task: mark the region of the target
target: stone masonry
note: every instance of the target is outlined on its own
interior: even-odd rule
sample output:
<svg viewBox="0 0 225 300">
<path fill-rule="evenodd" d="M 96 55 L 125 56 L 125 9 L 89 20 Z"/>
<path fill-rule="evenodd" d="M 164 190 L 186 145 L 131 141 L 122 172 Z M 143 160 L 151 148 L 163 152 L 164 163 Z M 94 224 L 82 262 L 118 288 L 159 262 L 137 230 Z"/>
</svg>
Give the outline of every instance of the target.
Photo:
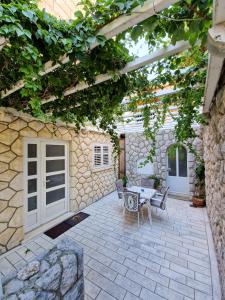
<svg viewBox="0 0 225 300">
<path fill-rule="evenodd" d="M 204 155 L 206 174 L 206 194 L 207 208 L 214 240 L 219 266 L 223 296 L 222 300 L 225 299 L 225 227 L 225 83 L 219 91 L 211 108 L 208 122 L 208 126 L 205 127 L 203 136 L 204 146 Z"/>
<path fill-rule="evenodd" d="M 126 174 L 128 177 L 130 185 L 140 185 L 140 181 L 142 177 L 146 177 L 146 175 L 137 174 L 137 165 L 139 160 L 146 158 L 151 148 L 151 142 L 146 139 L 143 133 L 130 133 L 126 135 Z M 161 178 L 161 188 L 163 192 L 166 186 L 167 166 L 167 148 L 175 143 L 175 139 L 173 129 L 161 129 L 157 135 L 156 144 L 156 155 L 153 160 L 154 170 L 155 175 Z M 189 186 L 190 196 L 194 191 L 195 185 L 194 183 L 196 162 L 193 154 L 188 153 L 189 182 Z M 198 153 L 202 154 L 202 143 L 201 139 L 197 138 L 193 141 L 193 145 L 198 152 Z"/>
<path fill-rule="evenodd" d="M 58 299 L 70 300 L 68 299 L 84 300 L 84 288 L 83 265 L 83 250 L 77 245 L 75 241 L 67 237 L 65 237 L 59 241 L 58 244 L 42 256 L 30 262 L 18 271 L 5 277 L 3 283 L 3 300 L 9 299 L 38 300 L 49 299 L 47 300 Z"/>
<path fill-rule="evenodd" d="M 69 142 L 69 176 L 70 198 L 69 211 L 76 212 L 89 205 L 103 196 L 114 190 L 115 178 L 115 171 L 113 165 L 102 169 L 94 169 L 92 164 L 93 148 L 93 143 L 99 143 L 108 144 L 112 147 L 109 136 L 99 132 L 83 130 L 78 134 L 74 128 L 61 123 L 54 124 L 41 122 L 35 119 L 28 114 L 20 113 L 13 109 L 0 108 L 0 113 L 0 254 L 18 245 L 24 238 L 23 226 L 24 204 L 26 200 L 23 195 L 24 184 L 23 181 L 23 138 L 40 138 L 61 140 Z"/>
</svg>

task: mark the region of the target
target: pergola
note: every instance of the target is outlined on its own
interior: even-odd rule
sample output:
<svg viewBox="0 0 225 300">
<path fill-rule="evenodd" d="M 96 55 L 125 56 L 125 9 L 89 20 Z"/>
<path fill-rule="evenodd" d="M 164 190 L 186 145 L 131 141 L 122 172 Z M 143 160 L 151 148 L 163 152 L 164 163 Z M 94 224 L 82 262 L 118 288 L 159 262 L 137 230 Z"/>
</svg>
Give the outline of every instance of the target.
<svg viewBox="0 0 225 300">
<path fill-rule="evenodd" d="M 215 92 L 224 61 L 225 55 L 225 2 L 222 0 L 214 0 L 213 27 L 209 30 L 208 39 L 208 46 L 210 54 L 208 68 L 208 73 L 205 91 L 204 102 L 204 113 L 208 112 Z M 179 0 L 146 0 L 143 6 L 138 6 L 128 15 L 124 15 L 117 18 L 99 30 L 98 34 L 105 36 L 106 39 L 110 39 L 123 32 L 133 26 L 147 19 L 178 1 Z M 181 41 L 175 45 L 171 45 L 166 48 L 159 49 L 152 53 L 143 57 L 141 57 L 127 64 L 119 73 L 124 74 L 140 68 L 144 66 L 149 65 L 163 58 L 182 52 L 190 47 L 189 42 Z M 55 64 L 51 61 L 45 63 L 43 71 L 39 72 L 42 77 L 43 76 L 55 70 L 61 66 L 61 64 L 65 64 L 69 62 L 69 58 L 65 53 L 60 59 L 60 63 Z M 67 96 L 77 92 L 88 88 L 90 86 L 85 82 L 79 82 L 76 86 L 71 86 L 64 90 L 63 95 Z M 24 81 L 20 80 L 13 86 L 9 90 L 1 91 L 1 97 L 2 99 L 14 93 L 24 87 Z M 101 74 L 96 77 L 94 85 L 96 85 L 112 78 L 112 74 Z M 56 100 L 56 96 L 52 95 L 47 98 L 42 99 L 42 104 Z M 7 44 L 7 40 L 4 38 L 0 38 L 0 50 Z M 95 48 L 99 44 L 95 43 L 91 45 L 91 50 Z"/>
</svg>

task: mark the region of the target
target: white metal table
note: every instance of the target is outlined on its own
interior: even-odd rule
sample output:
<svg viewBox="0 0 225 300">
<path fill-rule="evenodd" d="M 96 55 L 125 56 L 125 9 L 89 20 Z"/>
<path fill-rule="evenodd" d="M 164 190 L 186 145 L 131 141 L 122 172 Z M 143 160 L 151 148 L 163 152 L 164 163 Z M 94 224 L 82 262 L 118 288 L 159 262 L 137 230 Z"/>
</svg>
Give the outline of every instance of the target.
<svg viewBox="0 0 225 300">
<path fill-rule="evenodd" d="M 150 199 L 155 195 L 157 191 L 155 189 L 147 188 L 139 186 L 130 186 L 132 187 L 127 187 L 127 190 L 133 192 L 139 193 L 140 194 L 140 198 L 145 199 L 146 199 L 146 203 L 148 208 L 148 216 L 150 223 L 151 224 L 152 224 L 151 209 L 151 204 Z"/>
</svg>

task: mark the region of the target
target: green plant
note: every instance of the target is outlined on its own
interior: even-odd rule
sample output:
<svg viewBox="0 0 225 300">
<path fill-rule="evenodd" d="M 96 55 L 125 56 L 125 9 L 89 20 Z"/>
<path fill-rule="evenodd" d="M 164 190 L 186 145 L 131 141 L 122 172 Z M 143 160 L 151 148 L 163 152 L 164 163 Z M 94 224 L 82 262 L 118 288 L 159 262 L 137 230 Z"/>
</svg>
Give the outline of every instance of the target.
<svg viewBox="0 0 225 300">
<path fill-rule="evenodd" d="M 117 118 L 126 110 L 121 104 L 123 96 L 130 96 L 131 100 L 127 110 L 139 111 L 138 104 L 143 103 L 142 111 L 146 137 L 152 141 L 152 146 L 147 159 L 151 161 L 155 154 L 156 134 L 165 121 L 171 105 L 178 106 L 178 115 L 173 117 L 176 122 L 175 133 L 177 142 L 186 143 L 191 150 L 192 145 L 189 139 L 195 137 L 195 132 L 192 125 L 196 123 L 205 123 L 198 109 L 202 106 L 208 54 L 205 47 L 208 29 L 211 25 L 212 0 L 182 0 L 150 18 L 108 41 L 98 34 L 99 29 L 120 15 L 129 14 L 131 10 L 139 4 L 143 4 L 144 0 L 96 0 L 94 4 L 87 0 L 81 0 L 82 11 L 77 11 L 73 20 L 66 21 L 60 20 L 39 9 L 35 0 L 2 0 L 0 4 L 0 36 L 6 38 L 7 42 L 4 48 L 0 52 L 0 91 L 10 88 L 20 80 L 24 80 L 24 87 L 13 94 L 0 100 L 0 106 L 7 106 L 26 111 L 41 119 L 48 119 L 53 122 L 57 119 L 74 123 L 78 130 L 88 122 L 102 129 L 110 134 L 116 150 L 118 150 L 118 138 L 115 130 Z M 118 70 L 122 68 L 133 59 L 127 50 L 129 36 L 135 43 L 140 37 L 148 41 L 150 51 L 162 45 L 174 44 L 178 41 L 185 40 L 192 44 L 192 49 L 180 54 L 166 58 L 152 65 L 149 70 L 145 68 L 128 74 L 118 75 Z M 159 89 L 168 84 L 179 90 L 179 93 L 162 98 L 159 103 L 155 101 L 155 94 L 150 90 Z M 83 81 L 87 82 L 90 88 L 68 96 L 63 96 L 63 91 L 70 86 L 74 86 Z M 59 68 L 48 74 L 41 76 L 45 63 L 51 61 L 60 64 Z M 94 86 L 96 76 L 104 73 L 114 74 L 113 79 Z M 65 53 L 70 59 L 67 64 L 61 64 L 60 59 Z M 55 95 L 57 100 L 47 103 L 42 102 L 51 95 Z M 96 42 L 100 45 L 91 51 L 91 45 Z M 149 81 L 148 73 L 152 73 L 155 77 Z"/>
<path fill-rule="evenodd" d="M 195 170 L 195 195 L 201 198 L 204 198 L 205 196 L 205 169 L 204 162 L 202 161 L 198 163 Z"/>
<path fill-rule="evenodd" d="M 126 175 L 122 177 L 123 185 L 125 188 L 128 182 L 128 177 Z"/>
<path fill-rule="evenodd" d="M 147 178 L 155 180 L 154 181 L 154 189 L 159 189 L 160 185 L 160 182 L 161 178 L 159 178 L 159 177 L 155 175 L 152 175 Z"/>
</svg>

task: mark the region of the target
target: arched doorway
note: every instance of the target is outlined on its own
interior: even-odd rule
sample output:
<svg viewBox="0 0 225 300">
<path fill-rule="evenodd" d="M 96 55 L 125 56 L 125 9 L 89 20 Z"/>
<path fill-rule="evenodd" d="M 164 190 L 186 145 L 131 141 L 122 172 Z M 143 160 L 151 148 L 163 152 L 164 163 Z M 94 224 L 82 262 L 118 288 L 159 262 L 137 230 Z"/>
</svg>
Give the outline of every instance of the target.
<svg viewBox="0 0 225 300">
<path fill-rule="evenodd" d="M 182 194 L 184 195 L 189 194 L 189 186 L 188 169 L 187 156 L 188 154 L 186 148 L 182 146 L 171 145 L 167 150 L 167 184 L 170 188 L 170 192 L 176 194 Z"/>
</svg>

